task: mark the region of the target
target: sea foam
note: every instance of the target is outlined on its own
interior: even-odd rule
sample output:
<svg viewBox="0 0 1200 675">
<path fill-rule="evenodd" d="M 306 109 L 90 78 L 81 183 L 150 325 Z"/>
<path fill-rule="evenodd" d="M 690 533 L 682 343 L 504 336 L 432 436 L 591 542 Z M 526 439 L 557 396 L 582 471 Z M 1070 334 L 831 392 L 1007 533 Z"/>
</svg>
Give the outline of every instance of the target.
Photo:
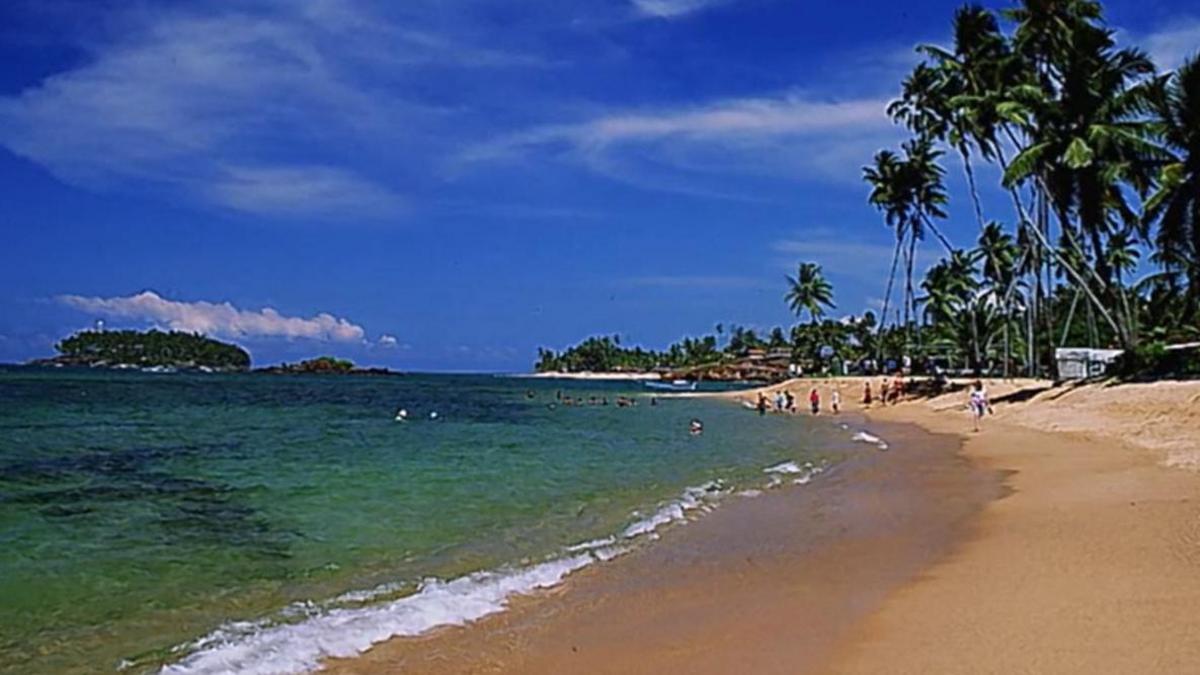
<svg viewBox="0 0 1200 675">
<path fill-rule="evenodd" d="M 606 562 L 631 550 L 612 536 L 566 546 L 567 556 L 517 569 L 478 572 L 451 580 L 426 579 L 412 595 L 378 604 L 353 607 L 346 604 L 365 603 L 402 592 L 406 586 L 395 582 L 337 596 L 327 608 L 309 602 L 295 603 L 280 613 L 279 620 L 231 621 L 195 641 L 178 646 L 171 651 L 188 654 L 178 661 L 161 668 L 164 675 L 211 675 L 233 673 L 256 675 L 306 673 L 320 668 L 323 659 L 352 657 L 389 638 L 419 635 L 439 626 L 462 625 L 504 610 L 512 597 L 559 585 L 568 575 L 595 562 Z M 622 533 L 623 539 L 658 538 L 657 530 L 664 525 L 686 520 L 688 512 L 706 508 L 725 492 L 723 483 L 717 480 L 685 489 L 680 496 L 630 524 Z"/>
<path fill-rule="evenodd" d="M 166 675 L 199 675 L 235 673 L 255 675 L 303 673 L 318 669 L 323 659 L 334 657 L 351 657 L 363 652 L 375 644 L 396 636 L 414 636 L 439 626 L 464 624 L 504 610 L 513 596 L 555 586 L 570 574 L 596 561 L 611 558 L 611 550 L 604 555 L 583 554 L 549 561 L 516 570 L 476 573 L 448 581 L 427 579 L 415 594 L 377 606 L 333 609 L 319 612 L 298 622 L 272 625 L 264 621 L 228 623 L 209 634 L 179 649 L 192 652 L 176 663 L 165 666 L 161 672 Z"/>
<path fill-rule="evenodd" d="M 707 501 L 717 497 L 723 493 L 723 484 L 719 481 L 711 481 L 702 485 L 686 488 L 680 497 L 659 507 L 655 512 L 632 523 L 623 531 L 623 537 L 629 539 L 644 535 L 653 534 L 662 526 L 675 522 L 685 520 L 688 512 L 703 507 Z"/>
<path fill-rule="evenodd" d="M 865 431 L 858 431 L 851 437 L 853 441 L 875 445 L 881 450 L 886 450 L 890 447 L 884 440 L 876 436 Z"/>
</svg>

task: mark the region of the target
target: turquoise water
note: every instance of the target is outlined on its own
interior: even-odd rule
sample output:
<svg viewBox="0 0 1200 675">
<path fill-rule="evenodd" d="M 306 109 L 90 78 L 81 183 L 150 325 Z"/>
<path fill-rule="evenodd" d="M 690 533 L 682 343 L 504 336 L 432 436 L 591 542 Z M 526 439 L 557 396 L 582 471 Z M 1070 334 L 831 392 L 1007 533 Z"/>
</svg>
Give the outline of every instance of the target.
<svg viewBox="0 0 1200 675">
<path fill-rule="evenodd" d="M 171 672 L 302 672 L 325 654 L 353 654 L 378 639 L 469 619 L 494 611 L 508 594 L 555 583 L 573 569 L 617 554 L 654 536 L 653 528 L 739 490 L 762 487 L 769 477 L 762 469 L 783 462 L 828 462 L 846 442 L 837 428 L 800 418 L 762 417 L 724 401 L 663 399 L 654 407 L 636 384 L 587 383 L 478 376 L 410 376 L 379 378 L 111 373 L 0 369 L 0 673 L 156 672 L 167 665 Z M 572 397 L 607 397 L 610 405 L 556 406 L 559 392 Z M 612 405 L 621 393 L 642 397 L 634 408 Z M 692 417 L 705 421 L 703 436 L 686 432 Z M 401 405 L 412 415 L 404 424 L 392 420 Z"/>
</svg>

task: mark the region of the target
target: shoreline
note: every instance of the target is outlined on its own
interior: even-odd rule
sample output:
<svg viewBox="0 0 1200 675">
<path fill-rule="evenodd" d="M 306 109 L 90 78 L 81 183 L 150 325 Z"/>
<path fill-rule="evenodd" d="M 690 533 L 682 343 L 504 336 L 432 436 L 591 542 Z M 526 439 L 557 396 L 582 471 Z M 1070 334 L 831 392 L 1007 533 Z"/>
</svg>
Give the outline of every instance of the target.
<svg viewBox="0 0 1200 675">
<path fill-rule="evenodd" d="M 830 656 L 839 636 L 864 619 L 887 596 L 955 547 L 970 527 L 975 514 L 1002 491 L 999 473 L 975 469 L 959 456 L 959 441 L 951 436 L 930 434 L 911 425 L 872 421 L 866 427 L 907 451 L 883 452 L 870 443 L 852 443 L 853 453 L 812 484 L 768 491 L 759 497 L 731 500 L 693 523 L 664 531 L 660 540 L 615 560 L 579 571 L 555 588 L 516 598 L 507 611 L 464 626 L 442 628 L 422 636 L 389 640 L 352 659 L 326 661 L 327 670 L 336 673 L 432 672 L 729 672 L 753 663 L 753 670 L 794 672 L 797 667 L 814 668 Z M 839 421 L 848 423 L 847 437 L 865 425 L 862 416 L 847 412 Z M 865 560 L 863 565 L 847 567 L 845 560 Z"/>
<path fill-rule="evenodd" d="M 334 673 L 431 672 L 659 672 L 672 669 L 716 673 L 750 666 L 756 672 L 827 672 L 844 673 L 1181 671 L 1200 660 L 1200 639 L 1189 628 L 1200 594 L 1200 473 L 1174 468 L 1195 466 L 1196 440 L 1188 435 L 1200 382 L 1052 388 L 1038 381 L 989 382 L 998 413 L 986 419 L 983 433 L 972 435 L 960 392 L 867 410 L 865 416 L 893 445 L 881 458 L 909 457 L 923 452 L 942 464 L 974 478 L 976 492 L 931 499 L 927 487 L 911 493 L 939 506 L 931 511 L 914 510 L 907 534 L 890 539 L 892 546 L 918 532 L 936 544 L 909 558 L 867 536 L 845 536 L 854 510 L 875 507 L 874 519 L 896 485 L 867 498 L 862 487 L 895 475 L 896 461 L 864 483 L 853 469 L 810 485 L 731 503 L 688 527 L 666 531 L 662 541 L 609 564 L 588 568 L 555 589 L 515 599 L 509 611 L 463 627 L 445 628 L 424 636 L 389 640 L 355 659 L 327 662 Z M 777 530 L 814 511 L 838 534 L 781 544 Z M 766 389 L 841 386 L 846 409 L 857 412 L 862 378 L 790 381 Z M 907 424 L 920 429 L 920 445 L 893 440 Z M 744 399 L 758 390 L 707 395 Z M 1108 421 L 1086 425 L 1086 410 Z M 956 511 L 950 521 L 935 521 L 949 509 Z M 849 490 L 840 502 L 833 498 L 837 489 Z"/>
</svg>

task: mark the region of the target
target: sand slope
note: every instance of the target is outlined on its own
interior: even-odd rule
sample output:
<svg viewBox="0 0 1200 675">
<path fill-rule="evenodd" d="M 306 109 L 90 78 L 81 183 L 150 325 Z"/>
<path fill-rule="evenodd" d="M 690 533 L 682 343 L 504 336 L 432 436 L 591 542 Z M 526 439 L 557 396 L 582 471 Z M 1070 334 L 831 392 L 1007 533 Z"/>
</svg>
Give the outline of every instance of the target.
<svg viewBox="0 0 1200 675">
<path fill-rule="evenodd" d="M 1019 403 L 1001 404 L 981 434 L 969 434 L 965 454 L 984 465 L 1013 472 L 1007 482 L 1013 494 L 986 507 L 977 534 L 949 559 L 930 568 L 921 580 L 897 592 L 845 642 L 828 670 L 841 673 L 1179 673 L 1200 671 L 1200 634 L 1195 624 L 1200 607 L 1200 476 L 1193 472 L 1164 469 L 1161 464 L 1188 465 L 1186 458 L 1195 456 L 1198 426 L 1194 410 L 1200 382 L 1047 390 Z M 962 430 L 970 424 L 952 397 L 877 410 L 878 417 L 911 420 L 934 430 Z"/>
</svg>

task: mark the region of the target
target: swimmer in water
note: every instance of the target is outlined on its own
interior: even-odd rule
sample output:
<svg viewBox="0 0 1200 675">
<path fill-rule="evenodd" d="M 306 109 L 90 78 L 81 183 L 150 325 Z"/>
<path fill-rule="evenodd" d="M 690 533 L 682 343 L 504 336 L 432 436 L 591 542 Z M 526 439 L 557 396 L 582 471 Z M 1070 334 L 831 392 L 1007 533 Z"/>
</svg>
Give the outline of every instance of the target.
<svg viewBox="0 0 1200 675">
<path fill-rule="evenodd" d="M 406 409 L 402 408 L 397 411 L 394 419 L 398 422 L 403 422 L 407 421 L 408 417 L 408 413 Z"/>
<path fill-rule="evenodd" d="M 703 425 L 702 421 L 694 417 L 689 424 L 689 433 L 694 436 L 699 435 L 703 433 Z"/>
</svg>

